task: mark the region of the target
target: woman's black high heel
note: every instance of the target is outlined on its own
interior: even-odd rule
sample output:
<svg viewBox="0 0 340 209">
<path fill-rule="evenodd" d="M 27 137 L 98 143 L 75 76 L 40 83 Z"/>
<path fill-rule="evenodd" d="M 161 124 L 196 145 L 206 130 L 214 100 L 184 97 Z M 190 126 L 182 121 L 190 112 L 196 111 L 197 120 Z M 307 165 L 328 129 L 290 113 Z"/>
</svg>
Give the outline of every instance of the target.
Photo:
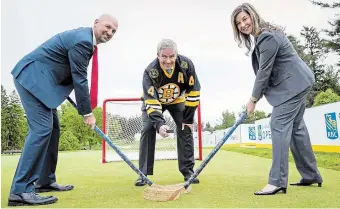
<svg viewBox="0 0 340 209">
<path fill-rule="evenodd" d="M 322 181 L 321 183 L 316 182 L 310 183 L 303 182 L 299 181 L 301 182 L 292 183 L 289 185 L 296 186 L 311 186 L 312 184 L 316 184 L 317 183 L 318 185 L 318 187 L 322 187 Z"/>
<path fill-rule="evenodd" d="M 279 187 L 277 187 L 277 188 L 271 191 L 266 192 L 260 191 L 255 192 L 254 194 L 257 195 L 273 195 L 281 191 L 285 194 L 286 194 L 287 190 L 287 188 Z"/>
</svg>

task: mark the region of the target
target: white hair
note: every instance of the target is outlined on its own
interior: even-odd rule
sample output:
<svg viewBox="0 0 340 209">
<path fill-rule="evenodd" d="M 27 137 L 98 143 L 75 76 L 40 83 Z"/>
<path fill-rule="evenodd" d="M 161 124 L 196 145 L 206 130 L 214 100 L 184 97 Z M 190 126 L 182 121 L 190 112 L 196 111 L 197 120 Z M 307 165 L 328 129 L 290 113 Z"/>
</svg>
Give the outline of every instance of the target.
<svg viewBox="0 0 340 209">
<path fill-rule="evenodd" d="M 169 39 L 162 39 L 158 44 L 157 49 L 157 53 L 160 53 L 161 50 L 168 49 L 173 49 L 176 53 L 176 54 L 178 53 L 177 49 L 177 45 L 173 40 Z"/>
</svg>

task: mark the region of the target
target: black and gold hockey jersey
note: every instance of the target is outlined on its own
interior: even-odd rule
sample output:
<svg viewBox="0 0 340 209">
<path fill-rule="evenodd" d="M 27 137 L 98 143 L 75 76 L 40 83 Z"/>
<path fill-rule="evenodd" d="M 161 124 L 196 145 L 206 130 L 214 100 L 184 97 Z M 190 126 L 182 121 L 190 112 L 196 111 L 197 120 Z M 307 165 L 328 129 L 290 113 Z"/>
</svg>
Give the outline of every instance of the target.
<svg viewBox="0 0 340 209">
<path fill-rule="evenodd" d="M 162 69 L 157 58 L 151 63 L 149 65 L 144 72 L 143 79 L 143 98 L 146 111 L 150 119 L 156 125 L 157 131 L 161 125 L 166 124 L 162 114 L 162 105 L 172 105 L 185 102 L 185 108 L 183 118 L 183 123 L 192 124 L 194 121 L 195 112 L 200 100 L 200 84 L 195 71 L 194 65 L 190 59 L 182 55 L 177 55 L 177 57 L 174 69 L 168 72 L 164 69 Z"/>
</svg>

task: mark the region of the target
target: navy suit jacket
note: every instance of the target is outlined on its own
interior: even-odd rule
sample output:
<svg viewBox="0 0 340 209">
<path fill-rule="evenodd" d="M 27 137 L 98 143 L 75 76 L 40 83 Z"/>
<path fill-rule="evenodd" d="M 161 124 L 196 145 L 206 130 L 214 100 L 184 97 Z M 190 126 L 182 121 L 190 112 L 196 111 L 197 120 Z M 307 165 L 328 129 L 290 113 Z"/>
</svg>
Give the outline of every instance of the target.
<svg viewBox="0 0 340 209">
<path fill-rule="evenodd" d="M 86 27 L 65 31 L 54 36 L 39 46 L 33 51 L 21 59 L 12 70 L 12 74 L 19 83 L 49 108 L 57 108 L 74 89 L 79 114 L 84 115 L 92 112 L 90 101 L 87 74 L 87 69 L 94 50 L 92 28 Z"/>
</svg>

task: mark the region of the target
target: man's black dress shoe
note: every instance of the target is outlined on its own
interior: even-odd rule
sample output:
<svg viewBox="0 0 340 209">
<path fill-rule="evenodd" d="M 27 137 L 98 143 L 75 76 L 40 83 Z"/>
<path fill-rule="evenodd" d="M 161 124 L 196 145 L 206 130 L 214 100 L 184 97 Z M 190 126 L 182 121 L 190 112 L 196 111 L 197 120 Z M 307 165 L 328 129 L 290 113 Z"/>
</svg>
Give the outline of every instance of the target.
<svg viewBox="0 0 340 209">
<path fill-rule="evenodd" d="M 147 184 L 146 180 L 145 180 L 140 177 L 139 177 L 135 183 L 135 186 L 143 186 Z"/>
<path fill-rule="evenodd" d="M 55 203 L 58 199 L 56 197 L 52 196 L 50 196 L 42 197 L 37 194 L 33 193 L 35 192 L 29 192 L 31 193 L 12 194 L 11 193 L 8 199 L 8 206 L 16 206 L 35 205 L 42 205 L 51 204 Z"/>
<path fill-rule="evenodd" d="M 273 195 L 279 192 L 280 191 L 282 191 L 285 195 L 286 191 L 286 188 L 281 187 L 277 187 L 277 188 L 271 191 L 264 192 L 262 191 L 258 191 L 253 194 L 258 195 Z"/>
<path fill-rule="evenodd" d="M 44 192 L 59 191 L 68 191 L 73 189 L 75 187 L 72 185 L 68 185 L 64 186 L 60 185 L 55 182 L 51 184 L 46 186 L 37 186 L 36 184 L 35 191 L 35 192 L 40 193 Z"/>
<path fill-rule="evenodd" d="M 199 184 L 199 180 L 200 179 L 197 178 L 193 179 L 192 184 Z M 184 176 L 184 181 L 187 182 L 191 176 L 186 176 L 185 178 Z"/>
<path fill-rule="evenodd" d="M 315 182 L 307 182 L 299 181 L 301 182 L 292 183 L 289 185 L 296 186 L 311 186 L 313 184 L 318 184 L 318 187 L 322 187 L 322 181 L 321 183 Z"/>
</svg>

